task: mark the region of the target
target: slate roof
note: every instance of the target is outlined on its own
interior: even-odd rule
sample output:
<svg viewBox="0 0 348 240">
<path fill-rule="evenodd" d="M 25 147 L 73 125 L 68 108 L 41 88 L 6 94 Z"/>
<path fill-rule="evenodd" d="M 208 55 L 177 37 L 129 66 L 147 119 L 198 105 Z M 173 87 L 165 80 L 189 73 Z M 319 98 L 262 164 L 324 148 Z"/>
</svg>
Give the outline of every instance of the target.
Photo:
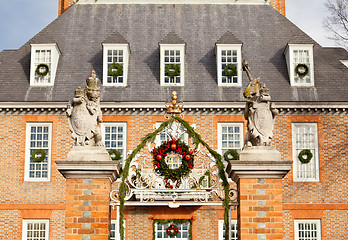
<svg viewBox="0 0 348 240">
<path fill-rule="evenodd" d="M 227 31 L 216 43 L 217 44 L 242 44 L 242 42 L 234 36 L 232 32 Z"/>
<path fill-rule="evenodd" d="M 247 60 L 254 78 L 260 76 L 262 81 L 270 88 L 273 101 L 347 101 L 348 83 L 348 69 L 338 61 L 338 56 L 344 56 L 342 52 L 323 48 L 307 35 L 269 5 L 263 5 L 175 4 L 119 4 L 75 4 L 49 25 L 16 51 L 4 51 L 0 53 L 0 102 L 32 101 L 65 102 L 72 99 L 75 90 L 78 86 L 85 87 L 85 80 L 90 74 L 91 70 L 95 69 L 98 76 L 102 80 L 102 43 L 109 40 L 111 33 L 118 33 L 130 44 L 131 54 L 129 60 L 128 87 L 102 87 L 102 102 L 134 102 L 139 101 L 162 102 L 170 97 L 173 90 L 177 90 L 179 99 L 188 102 L 216 102 L 245 101 L 242 94 L 249 81 L 243 72 L 243 87 L 219 87 L 217 83 L 216 60 L 214 53 L 215 43 L 227 32 L 231 32 L 235 38 L 242 42 L 242 58 Z M 168 87 L 160 86 L 159 42 L 172 32 L 186 43 L 185 70 L 185 87 Z M 299 42 L 314 43 L 315 87 L 291 87 L 285 57 L 283 53 L 288 43 L 294 41 L 294 36 Z M 62 53 L 59 61 L 54 87 L 29 87 L 30 63 L 30 43 L 53 43 L 57 44 Z"/>
</svg>

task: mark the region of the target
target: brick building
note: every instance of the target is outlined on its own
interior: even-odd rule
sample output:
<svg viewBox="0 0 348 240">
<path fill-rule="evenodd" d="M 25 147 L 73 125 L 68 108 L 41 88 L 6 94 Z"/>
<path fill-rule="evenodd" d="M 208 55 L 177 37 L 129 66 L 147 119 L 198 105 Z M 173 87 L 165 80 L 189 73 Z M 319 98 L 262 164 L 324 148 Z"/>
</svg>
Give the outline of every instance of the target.
<svg viewBox="0 0 348 240">
<path fill-rule="evenodd" d="M 139 144 L 145 135 L 154 131 L 165 121 L 166 109 L 164 105 L 174 90 L 184 103 L 184 118 L 211 148 L 223 155 L 227 150 L 236 149 L 239 153 L 243 146 L 247 126 L 243 114 L 246 99 L 242 95 L 250 80 L 242 70 L 242 59 L 247 59 L 252 73 L 270 88 L 273 103 L 279 111 L 275 124 L 273 143 L 284 161 L 293 161 L 290 172 L 279 182 L 264 177 L 243 181 L 246 187 L 239 190 L 243 197 L 230 202 L 229 220 L 230 224 L 230 239 L 237 239 L 237 219 L 243 210 L 252 222 L 248 231 L 240 230 L 240 239 L 270 239 L 270 233 L 276 239 L 297 240 L 346 239 L 348 211 L 347 181 L 348 87 L 347 51 L 339 48 L 324 48 L 299 29 L 285 17 L 284 1 L 237 1 L 221 0 L 216 5 L 203 0 L 191 0 L 181 4 L 165 1 L 80 0 L 76 2 L 59 0 L 59 17 L 20 48 L 0 53 L 0 80 L 2 88 L 0 92 L 1 144 L 0 181 L 0 239 L 109 239 L 118 239 L 119 203 L 110 192 L 117 194 L 121 180 L 117 179 L 109 188 L 108 183 L 99 179 L 66 179 L 57 168 L 56 161 L 66 160 L 73 143 L 65 111 L 78 86 L 83 87 L 93 68 L 101 81 L 101 104 L 103 115 L 101 129 L 106 149 L 115 149 L 121 153 L 120 165 L 124 166 L 124 161 Z M 161 200 L 147 201 L 136 191 L 125 203 L 124 217 L 125 239 L 168 239 L 166 231 L 172 220 L 176 220 L 180 233 L 174 239 L 223 239 L 225 228 L 222 190 L 220 181 L 212 189 L 214 162 L 207 149 L 202 149 L 196 160 L 195 167 L 209 163 L 209 167 L 197 169 L 200 194 L 211 194 L 208 200 L 200 201 L 191 196 L 178 196 L 178 204 L 166 195 Z M 143 155 L 146 159 L 140 170 L 152 170 L 151 156 L 146 146 L 134 161 L 134 177 Z M 37 149 L 46 151 L 46 158 L 40 162 L 34 162 L 30 154 Z M 309 149 L 313 157 L 309 163 L 301 163 L 298 156 L 301 151 Z M 166 137 L 160 133 L 153 144 L 158 146 Z M 236 183 L 229 177 L 230 190 L 237 189 Z M 189 144 L 188 136 L 183 134 L 183 140 Z M 278 198 L 273 196 L 280 196 L 281 206 L 276 205 Z M 237 72 L 228 76 L 229 69 Z M 168 66 L 175 68 L 172 75 Z"/>
</svg>

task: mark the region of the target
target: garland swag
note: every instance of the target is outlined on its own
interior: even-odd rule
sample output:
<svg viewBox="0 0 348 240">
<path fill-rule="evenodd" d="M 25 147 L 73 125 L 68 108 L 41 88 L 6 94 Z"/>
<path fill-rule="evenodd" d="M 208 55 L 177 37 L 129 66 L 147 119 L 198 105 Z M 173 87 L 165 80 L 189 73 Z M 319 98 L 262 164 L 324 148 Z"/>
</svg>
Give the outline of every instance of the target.
<svg viewBox="0 0 348 240">
<path fill-rule="evenodd" d="M 177 116 L 172 116 L 172 118 L 167 121 L 162 123 L 158 129 L 153 132 L 148 134 L 141 139 L 141 143 L 137 146 L 127 158 L 125 162 L 124 168 L 122 174 L 122 180 L 121 185 L 119 190 L 120 206 L 119 211 L 120 215 L 119 228 L 121 240 L 124 240 L 124 231 L 123 220 L 124 216 L 123 212 L 125 207 L 125 203 L 126 187 L 125 181 L 128 176 L 130 164 L 135 156 L 148 142 L 152 142 L 155 138 L 158 133 L 162 132 L 165 127 L 171 124 L 175 121 L 177 121 L 182 124 L 187 131 L 189 135 L 198 148 L 198 144 L 202 144 L 209 152 L 215 159 L 219 170 L 219 175 L 223 182 L 222 184 L 224 188 L 225 197 L 223 201 L 224 211 L 224 223 L 226 227 L 226 240 L 229 236 L 228 211 L 229 213 L 229 185 L 226 176 L 225 177 L 224 165 L 222 161 L 222 156 L 211 148 L 206 142 L 202 140 L 201 136 L 190 126 L 188 122 L 184 120 Z"/>
</svg>

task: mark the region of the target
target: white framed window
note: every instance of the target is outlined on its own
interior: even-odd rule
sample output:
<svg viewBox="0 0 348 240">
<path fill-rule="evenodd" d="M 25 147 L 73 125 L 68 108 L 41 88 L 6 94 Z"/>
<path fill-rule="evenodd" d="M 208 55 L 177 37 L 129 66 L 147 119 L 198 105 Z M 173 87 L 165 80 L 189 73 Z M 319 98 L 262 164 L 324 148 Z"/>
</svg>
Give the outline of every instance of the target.
<svg viewBox="0 0 348 240">
<path fill-rule="evenodd" d="M 217 50 L 216 56 L 217 64 L 218 86 L 242 86 L 242 82 L 241 53 L 241 48 L 242 44 L 216 44 Z M 226 74 L 225 70 L 232 73 L 235 70 L 236 75 L 230 76 Z"/>
<path fill-rule="evenodd" d="M 25 181 L 50 181 L 51 169 L 51 159 L 52 123 L 38 123 L 26 123 L 26 143 L 25 166 Z M 33 160 L 32 155 L 35 150 L 45 150 L 46 156 L 43 161 L 37 162 Z M 35 154 L 35 157 L 38 158 L 43 155 L 39 154 Z"/>
<path fill-rule="evenodd" d="M 58 63 L 59 58 L 61 53 L 56 43 L 51 44 L 31 44 L 31 50 L 30 85 L 33 86 L 53 86 L 54 84 Z"/>
<path fill-rule="evenodd" d="M 48 240 L 49 238 L 49 220 L 47 219 L 23 219 L 23 225 L 22 230 L 23 228 L 22 235 L 22 240 Z"/>
<path fill-rule="evenodd" d="M 238 152 L 242 149 L 243 145 L 243 141 L 244 131 L 243 123 L 234 123 L 228 122 L 230 123 L 218 123 L 218 152 L 222 155 L 224 155 L 227 150 L 234 149 L 238 151 Z"/>
<path fill-rule="evenodd" d="M 290 80 L 291 86 L 314 86 L 314 71 L 313 48 L 313 44 L 288 44 L 288 45 L 285 51 L 286 58 Z"/>
<path fill-rule="evenodd" d="M 159 223 L 155 223 L 155 239 L 158 240 L 170 239 L 183 240 L 187 240 L 189 239 L 189 235 L 190 223 L 188 222 L 186 223 L 179 224 L 175 225 L 178 227 L 179 232 L 177 235 L 172 237 L 167 234 L 166 229 L 172 224 L 170 223 L 163 224 Z"/>
<path fill-rule="evenodd" d="M 127 152 L 127 123 L 115 122 L 105 122 L 101 124 L 102 138 L 104 140 L 104 144 L 107 150 L 115 149 L 121 153 L 121 159 L 120 163 L 122 167 L 123 165 L 123 161 L 125 160 Z"/>
<path fill-rule="evenodd" d="M 113 219 L 111 220 L 110 231 L 110 240 L 120 240 L 119 225 L 119 207 L 117 207 L 117 219 Z M 126 227 L 126 221 L 127 220 L 123 219 L 123 224 L 125 230 Z M 124 233 L 125 238 L 126 240 L 126 230 Z"/>
<path fill-rule="evenodd" d="M 161 78 L 160 76 L 162 86 L 184 86 L 184 76 L 185 48 L 185 44 L 160 44 L 160 70 Z M 175 76 L 170 76 L 167 71 L 171 72 Z"/>
<path fill-rule="evenodd" d="M 232 219 L 230 223 L 231 223 L 230 228 L 230 239 L 228 240 L 237 240 L 237 221 L 236 219 Z M 218 220 L 219 234 L 219 240 L 226 240 L 225 237 L 225 233 L 226 229 L 223 218 Z"/>
<path fill-rule="evenodd" d="M 129 53 L 130 53 L 128 44 L 115 44 L 103 43 L 103 86 L 126 86 L 127 84 L 128 69 L 129 57 Z M 121 75 L 119 72 L 118 76 L 112 76 L 109 71 L 117 73 L 119 70 L 123 73 Z M 116 65 L 122 67 L 117 69 Z"/>
<path fill-rule="evenodd" d="M 295 235 L 295 240 L 321 240 L 321 220 L 319 219 L 295 219 L 294 221 Z"/>
<path fill-rule="evenodd" d="M 178 133 L 172 138 L 179 139 L 184 142 L 188 145 L 189 143 L 189 135 L 183 125 L 177 122 L 173 122 L 171 128 L 174 132 Z M 173 131 L 169 131 L 165 130 L 169 128 L 169 126 L 168 125 L 164 130 L 164 131 L 160 133 L 156 136 L 155 141 L 156 147 L 160 146 L 163 143 L 171 139 L 171 136 L 168 134 Z M 155 127 L 153 128 L 157 129 L 159 128 L 162 123 L 163 122 L 156 122 Z M 191 125 L 195 130 L 195 124 Z"/>
<path fill-rule="evenodd" d="M 318 144 L 318 128 L 317 123 L 292 123 L 292 138 L 293 158 L 294 166 L 293 164 L 294 181 L 319 181 L 319 167 Z M 307 149 L 310 150 L 312 154 L 312 158 L 309 163 L 301 163 L 298 157 L 300 152 Z"/>
</svg>

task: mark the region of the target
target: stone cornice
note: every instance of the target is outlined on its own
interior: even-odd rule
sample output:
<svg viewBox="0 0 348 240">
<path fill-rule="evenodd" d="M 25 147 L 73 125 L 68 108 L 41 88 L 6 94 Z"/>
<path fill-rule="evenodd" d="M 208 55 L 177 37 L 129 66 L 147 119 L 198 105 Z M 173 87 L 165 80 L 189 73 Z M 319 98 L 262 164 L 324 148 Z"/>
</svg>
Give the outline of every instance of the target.
<svg viewBox="0 0 348 240">
<path fill-rule="evenodd" d="M 331 115 L 348 114 L 348 102 L 272 102 L 279 111 L 281 115 Z M 0 114 L 52 114 L 63 114 L 66 110 L 67 102 L 0 102 Z M 164 103 L 160 102 L 101 102 L 101 108 L 104 115 L 113 114 L 155 114 L 165 114 L 166 110 Z M 230 114 L 244 114 L 245 102 L 185 102 L 183 113 L 186 115 L 199 113 L 202 114 L 215 114 L 219 115 Z"/>
</svg>

